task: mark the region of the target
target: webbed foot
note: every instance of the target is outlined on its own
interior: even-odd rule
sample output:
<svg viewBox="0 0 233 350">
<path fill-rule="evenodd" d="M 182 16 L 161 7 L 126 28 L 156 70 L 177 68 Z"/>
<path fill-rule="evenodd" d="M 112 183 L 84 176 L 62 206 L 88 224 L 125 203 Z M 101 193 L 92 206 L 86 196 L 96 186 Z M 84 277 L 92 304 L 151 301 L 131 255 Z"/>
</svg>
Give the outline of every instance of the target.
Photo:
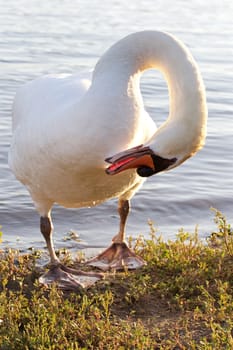
<svg viewBox="0 0 233 350">
<path fill-rule="evenodd" d="M 130 249 L 125 242 L 119 243 L 115 241 L 112 245 L 96 257 L 86 262 L 86 265 L 94 266 L 104 271 L 111 270 L 109 269 L 121 270 L 125 268 L 130 269 L 136 269 L 141 267 L 145 265 L 145 261 Z"/>
<path fill-rule="evenodd" d="M 96 282 L 104 277 L 101 273 L 90 272 L 86 272 L 67 267 L 59 263 L 60 264 L 55 264 L 50 267 L 49 271 L 44 274 L 39 278 L 39 282 L 47 286 L 53 284 L 51 283 L 56 283 L 59 288 L 63 290 L 69 290 L 76 291 L 81 289 L 86 288 L 96 283 Z"/>
</svg>

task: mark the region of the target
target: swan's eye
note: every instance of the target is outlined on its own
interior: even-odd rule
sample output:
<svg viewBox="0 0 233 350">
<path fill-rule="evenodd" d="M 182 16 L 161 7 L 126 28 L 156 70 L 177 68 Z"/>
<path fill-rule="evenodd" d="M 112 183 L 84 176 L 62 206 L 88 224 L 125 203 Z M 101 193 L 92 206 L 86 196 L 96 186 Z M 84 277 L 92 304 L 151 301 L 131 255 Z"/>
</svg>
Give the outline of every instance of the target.
<svg viewBox="0 0 233 350">
<path fill-rule="evenodd" d="M 164 171 L 176 162 L 178 160 L 175 158 L 169 159 L 163 158 L 155 154 L 152 154 L 153 161 L 154 165 L 154 169 L 150 167 L 144 166 L 138 167 L 137 170 L 138 175 L 142 177 L 148 177 L 158 173 L 162 171 Z"/>
</svg>

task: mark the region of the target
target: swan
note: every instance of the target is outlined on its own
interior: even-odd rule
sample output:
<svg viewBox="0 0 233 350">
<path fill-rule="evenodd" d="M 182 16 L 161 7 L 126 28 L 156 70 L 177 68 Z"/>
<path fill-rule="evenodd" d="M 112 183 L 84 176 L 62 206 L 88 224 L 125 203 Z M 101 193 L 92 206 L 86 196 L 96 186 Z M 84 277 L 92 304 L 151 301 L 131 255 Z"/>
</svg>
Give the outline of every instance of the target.
<svg viewBox="0 0 233 350">
<path fill-rule="evenodd" d="M 144 261 L 129 249 L 125 241 L 125 226 L 130 207 L 130 200 L 146 179 L 151 175 L 177 167 L 203 147 L 206 133 L 207 110 L 204 84 L 198 67 L 188 48 L 179 40 L 171 34 L 154 30 L 133 33 L 120 40 L 110 47 L 98 61 L 91 77 L 85 74 L 65 75 L 46 75 L 23 85 L 16 94 L 13 106 L 13 133 L 9 156 L 9 165 L 18 180 L 25 185 L 31 196 L 40 217 L 40 230 L 45 239 L 50 256 L 50 270 L 40 278 L 46 284 L 55 281 L 62 286 L 73 288 L 83 286 L 85 279 L 96 280 L 103 277 L 101 273 L 77 271 L 61 264 L 55 252 L 52 239 L 53 225 L 51 217 L 51 210 L 54 203 L 70 208 L 76 208 L 94 206 L 112 198 L 118 198 L 118 209 L 120 220 L 119 230 L 108 249 L 86 263 L 98 267 L 104 271 L 111 268 L 118 269 L 123 267 L 136 268 L 143 266 Z M 145 110 L 140 89 L 140 78 L 145 69 L 160 69 L 167 83 L 169 94 L 169 115 L 164 123 L 158 128 Z"/>
</svg>

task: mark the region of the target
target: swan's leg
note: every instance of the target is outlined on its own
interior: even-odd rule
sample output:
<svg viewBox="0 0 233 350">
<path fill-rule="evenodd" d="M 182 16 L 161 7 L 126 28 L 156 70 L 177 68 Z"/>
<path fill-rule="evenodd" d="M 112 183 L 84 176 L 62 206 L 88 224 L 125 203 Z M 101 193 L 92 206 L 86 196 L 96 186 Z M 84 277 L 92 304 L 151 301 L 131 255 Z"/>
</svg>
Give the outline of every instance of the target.
<svg viewBox="0 0 233 350">
<path fill-rule="evenodd" d="M 52 233 L 53 227 L 50 215 L 40 217 L 40 226 L 41 232 L 45 239 L 46 243 L 50 256 L 50 268 L 48 272 L 41 276 L 39 280 L 42 284 L 46 285 L 50 285 L 55 281 L 61 289 L 72 290 L 76 290 L 81 288 L 79 287 L 87 287 L 95 283 L 95 282 L 104 276 L 101 274 L 89 272 L 85 272 L 67 267 L 61 264 L 55 252 L 52 239 Z"/>
<path fill-rule="evenodd" d="M 111 240 L 113 241 L 112 245 L 99 255 L 96 257 L 88 261 L 87 264 L 93 266 L 97 267 L 103 270 L 114 269 L 118 270 L 126 268 L 130 269 L 134 269 L 139 268 L 145 264 L 144 260 L 140 257 L 135 254 L 127 245 L 125 241 L 125 227 L 127 218 L 129 213 L 130 205 L 129 200 L 119 199 L 118 206 L 118 211 L 120 218 L 120 224 L 119 233 Z"/>
<path fill-rule="evenodd" d="M 129 212 L 130 208 L 130 204 L 129 200 L 125 200 L 119 199 L 118 204 L 118 211 L 120 218 L 120 222 L 119 233 L 111 240 L 115 243 L 121 243 L 125 242 L 125 228 L 126 222 Z"/>
<path fill-rule="evenodd" d="M 55 264 L 59 263 L 59 261 L 56 255 L 53 244 L 52 235 L 53 227 L 52 223 L 51 218 L 50 216 L 46 216 L 44 217 L 40 217 L 40 228 L 41 232 L 44 237 L 49 252 L 51 264 Z"/>
</svg>

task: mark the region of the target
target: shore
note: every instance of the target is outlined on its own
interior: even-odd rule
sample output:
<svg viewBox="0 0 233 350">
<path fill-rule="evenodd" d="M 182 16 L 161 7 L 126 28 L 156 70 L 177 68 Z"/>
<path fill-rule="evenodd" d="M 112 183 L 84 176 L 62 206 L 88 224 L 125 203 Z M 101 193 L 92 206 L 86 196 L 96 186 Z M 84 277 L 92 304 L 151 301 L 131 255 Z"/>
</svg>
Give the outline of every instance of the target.
<svg viewBox="0 0 233 350">
<path fill-rule="evenodd" d="M 233 232 L 222 213 L 215 211 L 216 231 L 205 241 L 199 239 L 197 231 L 192 234 L 180 231 L 175 241 L 164 242 L 151 225 L 151 239 L 139 237 L 134 247 L 138 254 L 148 263 L 141 270 L 107 274 L 104 280 L 98 282 L 93 286 L 75 293 L 59 290 L 55 285 L 49 288 L 39 284 L 38 279 L 43 270 L 38 264 L 41 252 L 37 250 L 23 256 L 16 250 L 0 251 L 0 350 L 33 349 L 37 350 L 54 349 L 59 350 L 72 349 L 149 349 L 217 349 L 232 350 L 233 343 Z M 68 253 L 63 251 L 59 256 L 67 265 L 80 267 L 82 261 L 73 261 Z"/>
</svg>

